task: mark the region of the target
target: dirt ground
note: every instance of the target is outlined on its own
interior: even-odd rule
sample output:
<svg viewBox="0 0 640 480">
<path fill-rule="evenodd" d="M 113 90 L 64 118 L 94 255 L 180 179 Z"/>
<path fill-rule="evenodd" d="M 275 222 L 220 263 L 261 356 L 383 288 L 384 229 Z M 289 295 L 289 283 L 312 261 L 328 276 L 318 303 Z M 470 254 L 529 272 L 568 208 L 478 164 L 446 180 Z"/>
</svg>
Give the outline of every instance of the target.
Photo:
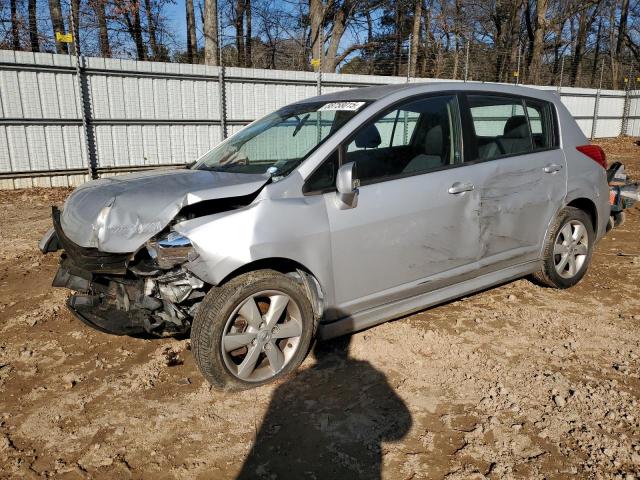
<svg viewBox="0 0 640 480">
<path fill-rule="evenodd" d="M 626 224 L 612 232 L 598 245 L 588 275 L 577 287 L 564 291 L 541 288 L 523 279 L 317 347 L 294 377 L 278 384 L 234 394 L 212 391 L 196 369 L 187 340 L 116 337 L 95 332 L 74 319 L 64 306 L 66 291 L 49 287 L 57 265 L 57 254 L 42 256 L 35 244 L 50 225 L 50 204 L 61 204 L 68 190 L 32 190 L 0 193 L 0 477 L 113 478 L 234 478 L 241 472 L 242 478 L 380 478 L 398 480 L 429 478 L 640 478 L 640 207 L 628 212 Z M 640 178 L 640 149 L 629 139 L 602 142 L 611 160 L 622 158 L 635 178 Z"/>
</svg>

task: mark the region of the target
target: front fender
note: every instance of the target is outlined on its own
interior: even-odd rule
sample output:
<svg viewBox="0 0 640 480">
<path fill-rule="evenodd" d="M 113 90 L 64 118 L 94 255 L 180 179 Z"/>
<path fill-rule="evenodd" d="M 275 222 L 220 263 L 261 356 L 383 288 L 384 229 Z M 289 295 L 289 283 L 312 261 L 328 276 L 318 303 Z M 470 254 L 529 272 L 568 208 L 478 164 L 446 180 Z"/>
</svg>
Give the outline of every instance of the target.
<svg viewBox="0 0 640 480">
<path fill-rule="evenodd" d="M 236 270 L 252 262 L 273 258 L 285 258 L 305 266 L 318 280 L 328 299 L 333 299 L 331 248 L 328 219 L 322 196 L 272 199 L 266 198 L 240 209 L 203 217 L 175 224 L 174 230 L 190 239 L 199 257 L 184 266 L 207 283 L 217 285 Z"/>
</svg>

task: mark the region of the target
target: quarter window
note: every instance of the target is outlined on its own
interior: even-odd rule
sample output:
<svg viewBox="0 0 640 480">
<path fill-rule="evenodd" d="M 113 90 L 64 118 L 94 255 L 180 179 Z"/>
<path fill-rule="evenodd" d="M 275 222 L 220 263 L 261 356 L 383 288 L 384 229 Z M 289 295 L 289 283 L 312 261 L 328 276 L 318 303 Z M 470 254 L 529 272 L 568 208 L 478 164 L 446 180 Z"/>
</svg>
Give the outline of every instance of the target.
<svg viewBox="0 0 640 480">
<path fill-rule="evenodd" d="M 527 114 L 530 124 L 534 151 L 547 149 L 553 147 L 553 124 L 551 106 L 548 102 L 538 101 L 531 99 L 526 99 L 525 104 L 527 108 Z"/>
</svg>

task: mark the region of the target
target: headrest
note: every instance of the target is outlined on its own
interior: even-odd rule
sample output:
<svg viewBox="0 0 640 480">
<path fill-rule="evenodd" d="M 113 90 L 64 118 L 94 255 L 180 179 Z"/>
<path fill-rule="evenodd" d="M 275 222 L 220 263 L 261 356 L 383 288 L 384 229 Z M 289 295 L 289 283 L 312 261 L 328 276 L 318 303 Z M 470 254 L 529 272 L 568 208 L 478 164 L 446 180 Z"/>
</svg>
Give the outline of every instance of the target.
<svg viewBox="0 0 640 480">
<path fill-rule="evenodd" d="M 504 128 L 503 136 L 507 138 L 525 138 L 529 137 L 529 130 L 526 117 L 523 115 L 519 115 L 510 117 L 507 121 Z"/>
<path fill-rule="evenodd" d="M 429 129 L 425 137 L 425 154 L 431 155 L 442 156 L 443 147 L 443 133 L 441 125 L 437 125 Z"/>
<path fill-rule="evenodd" d="M 379 146 L 381 142 L 381 137 L 379 132 L 375 124 L 370 124 L 365 127 L 356 135 L 355 139 L 355 143 L 357 148 L 375 148 Z"/>
</svg>

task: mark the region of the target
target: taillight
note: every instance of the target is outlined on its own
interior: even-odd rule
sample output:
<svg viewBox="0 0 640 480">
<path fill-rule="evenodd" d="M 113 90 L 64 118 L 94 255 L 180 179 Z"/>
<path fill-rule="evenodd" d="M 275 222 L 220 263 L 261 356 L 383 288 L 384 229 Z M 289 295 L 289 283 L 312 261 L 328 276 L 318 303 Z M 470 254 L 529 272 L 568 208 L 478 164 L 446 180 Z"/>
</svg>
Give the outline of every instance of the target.
<svg viewBox="0 0 640 480">
<path fill-rule="evenodd" d="M 589 157 L 604 168 L 607 169 L 608 165 L 607 166 L 606 155 L 603 149 L 599 145 L 587 144 L 589 145 L 576 146 L 577 150 Z"/>
</svg>

